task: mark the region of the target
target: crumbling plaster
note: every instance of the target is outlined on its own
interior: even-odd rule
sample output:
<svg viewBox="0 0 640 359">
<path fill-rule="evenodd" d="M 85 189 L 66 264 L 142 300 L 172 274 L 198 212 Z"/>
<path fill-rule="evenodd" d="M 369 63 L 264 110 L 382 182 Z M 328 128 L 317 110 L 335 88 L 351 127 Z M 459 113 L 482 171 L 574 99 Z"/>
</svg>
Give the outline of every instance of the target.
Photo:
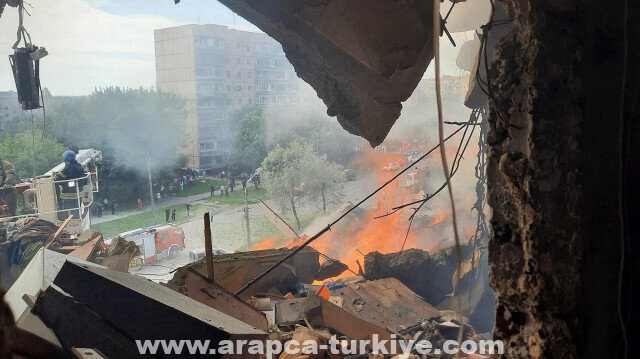
<svg viewBox="0 0 640 359">
<path fill-rule="evenodd" d="M 625 155 L 638 156 L 625 151 L 621 134 L 626 121 L 638 118 L 638 109 L 623 99 L 623 77 L 637 90 L 637 51 L 626 52 L 634 66 L 624 75 L 623 0 L 598 5 L 595 1 L 527 1 L 505 0 L 514 28 L 498 45 L 496 59 L 490 70 L 488 189 L 488 200 L 493 210 L 492 225 L 494 231 L 489 244 L 490 274 L 497 301 L 496 325 L 493 338 L 505 341 L 507 358 L 576 358 L 621 357 L 624 349 L 619 305 L 629 289 L 623 287 L 619 297 L 621 255 L 621 192 L 627 189 L 620 186 L 624 168 L 619 159 Z M 637 40 L 637 26 L 630 27 L 630 35 Z M 621 114 L 620 107 L 629 105 L 627 114 Z"/>
</svg>

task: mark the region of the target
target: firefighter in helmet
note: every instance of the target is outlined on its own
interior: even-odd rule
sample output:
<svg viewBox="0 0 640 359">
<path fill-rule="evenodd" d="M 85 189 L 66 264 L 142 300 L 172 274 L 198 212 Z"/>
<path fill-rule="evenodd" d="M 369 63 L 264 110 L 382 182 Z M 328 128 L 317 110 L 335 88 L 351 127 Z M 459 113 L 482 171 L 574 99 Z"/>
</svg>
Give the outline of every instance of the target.
<svg viewBox="0 0 640 359">
<path fill-rule="evenodd" d="M 0 216 L 12 216 L 16 215 L 17 201 L 17 195 L 15 185 L 20 182 L 19 178 L 12 163 L 2 158 L 0 154 Z"/>
<path fill-rule="evenodd" d="M 58 194 L 59 209 L 67 209 L 74 218 L 80 218 L 80 204 L 83 194 L 83 188 L 87 183 L 83 167 L 76 161 L 76 152 L 69 150 L 64 153 L 62 157 L 65 164 L 63 170 L 55 174 L 54 179 Z M 63 219 L 67 217 L 69 213 L 60 212 L 59 219 Z M 74 179 L 81 179 L 76 181 Z"/>
</svg>

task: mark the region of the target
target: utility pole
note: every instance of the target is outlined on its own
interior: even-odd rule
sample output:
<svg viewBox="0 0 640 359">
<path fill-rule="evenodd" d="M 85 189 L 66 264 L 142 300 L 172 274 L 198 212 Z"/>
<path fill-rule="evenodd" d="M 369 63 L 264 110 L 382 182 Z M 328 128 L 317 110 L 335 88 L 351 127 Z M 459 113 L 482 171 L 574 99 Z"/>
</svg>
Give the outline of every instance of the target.
<svg viewBox="0 0 640 359">
<path fill-rule="evenodd" d="M 245 186 L 244 190 L 245 200 L 244 214 L 246 223 L 246 234 L 247 250 L 250 250 L 251 243 L 250 241 L 250 237 L 249 216 L 248 195 L 248 186 Z"/>
<path fill-rule="evenodd" d="M 153 224 L 155 225 L 157 224 L 155 210 L 155 203 L 154 194 L 150 169 L 150 156 L 148 150 L 147 153 L 147 168 L 149 184 L 151 203 L 152 214 L 153 220 Z"/>
</svg>

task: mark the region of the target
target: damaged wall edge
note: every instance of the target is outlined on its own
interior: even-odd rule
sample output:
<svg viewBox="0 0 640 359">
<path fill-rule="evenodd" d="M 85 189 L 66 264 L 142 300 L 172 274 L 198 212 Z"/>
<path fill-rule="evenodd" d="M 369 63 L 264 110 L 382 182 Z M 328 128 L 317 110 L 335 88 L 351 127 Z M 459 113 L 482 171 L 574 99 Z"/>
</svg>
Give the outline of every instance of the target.
<svg viewBox="0 0 640 359">
<path fill-rule="evenodd" d="M 277 0 L 219 0 L 225 5 L 253 23 L 266 33 L 281 43 L 287 57 L 300 77 L 312 86 L 328 107 L 327 114 L 337 117 L 343 128 L 351 133 L 364 137 L 374 148 L 383 141 L 400 114 L 401 102 L 407 100 L 420 80 L 433 56 L 431 23 L 433 8 L 429 2 L 372 2 L 365 0 L 336 0 L 289 2 Z"/>
<path fill-rule="evenodd" d="M 126 336 L 138 340 L 170 340 L 175 339 L 210 340 L 214 349 L 221 340 L 253 339 L 264 340 L 268 334 L 262 331 L 168 288 L 140 277 L 100 268 L 93 268 L 66 262 L 53 283 L 59 287 L 102 317 L 107 322 Z"/>
</svg>

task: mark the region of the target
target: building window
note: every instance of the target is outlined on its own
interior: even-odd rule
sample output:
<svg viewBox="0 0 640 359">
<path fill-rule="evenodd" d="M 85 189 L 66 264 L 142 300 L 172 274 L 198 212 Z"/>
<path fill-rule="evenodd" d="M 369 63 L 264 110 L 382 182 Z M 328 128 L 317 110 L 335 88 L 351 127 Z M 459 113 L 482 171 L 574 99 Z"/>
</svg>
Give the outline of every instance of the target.
<svg viewBox="0 0 640 359">
<path fill-rule="evenodd" d="M 246 65 L 251 65 L 251 58 L 246 58 Z"/>
<path fill-rule="evenodd" d="M 253 102 L 253 98 L 249 98 L 248 101 L 248 102 L 250 106 Z"/>
<path fill-rule="evenodd" d="M 253 86 L 251 85 L 247 85 L 247 90 L 248 92 L 252 92 L 253 90 Z"/>
<path fill-rule="evenodd" d="M 231 78 L 231 72 L 230 71 L 226 71 L 226 76 L 227 78 Z"/>
<path fill-rule="evenodd" d="M 242 71 L 238 71 L 237 73 L 237 77 L 238 79 L 242 78 Z"/>
<path fill-rule="evenodd" d="M 246 46 L 245 44 L 245 50 L 246 52 L 250 52 L 251 51 L 251 47 L 248 43 Z"/>
<path fill-rule="evenodd" d="M 252 77 L 252 73 L 253 72 L 249 71 L 247 73 L 247 78 L 251 79 Z"/>
<path fill-rule="evenodd" d="M 236 50 L 240 50 L 238 51 L 242 50 L 242 44 L 240 43 L 236 43 Z"/>
<path fill-rule="evenodd" d="M 226 88 L 227 92 L 231 92 L 232 88 L 232 86 L 231 85 L 227 85 Z"/>
<path fill-rule="evenodd" d="M 237 103 L 239 106 L 242 106 L 243 102 L 242 98 L 238 98 Z"/>
<path fill-rule="evenodd" d="M 242 63 L 242 59 L 238 57 L 236 61 L 238 65 L 241 65 Z"/>
<path fill-rule="evenodd" d="M 236 91 L 242 91 L 242 85 L 237 85 L 236 87 Z"/>
</svg>

